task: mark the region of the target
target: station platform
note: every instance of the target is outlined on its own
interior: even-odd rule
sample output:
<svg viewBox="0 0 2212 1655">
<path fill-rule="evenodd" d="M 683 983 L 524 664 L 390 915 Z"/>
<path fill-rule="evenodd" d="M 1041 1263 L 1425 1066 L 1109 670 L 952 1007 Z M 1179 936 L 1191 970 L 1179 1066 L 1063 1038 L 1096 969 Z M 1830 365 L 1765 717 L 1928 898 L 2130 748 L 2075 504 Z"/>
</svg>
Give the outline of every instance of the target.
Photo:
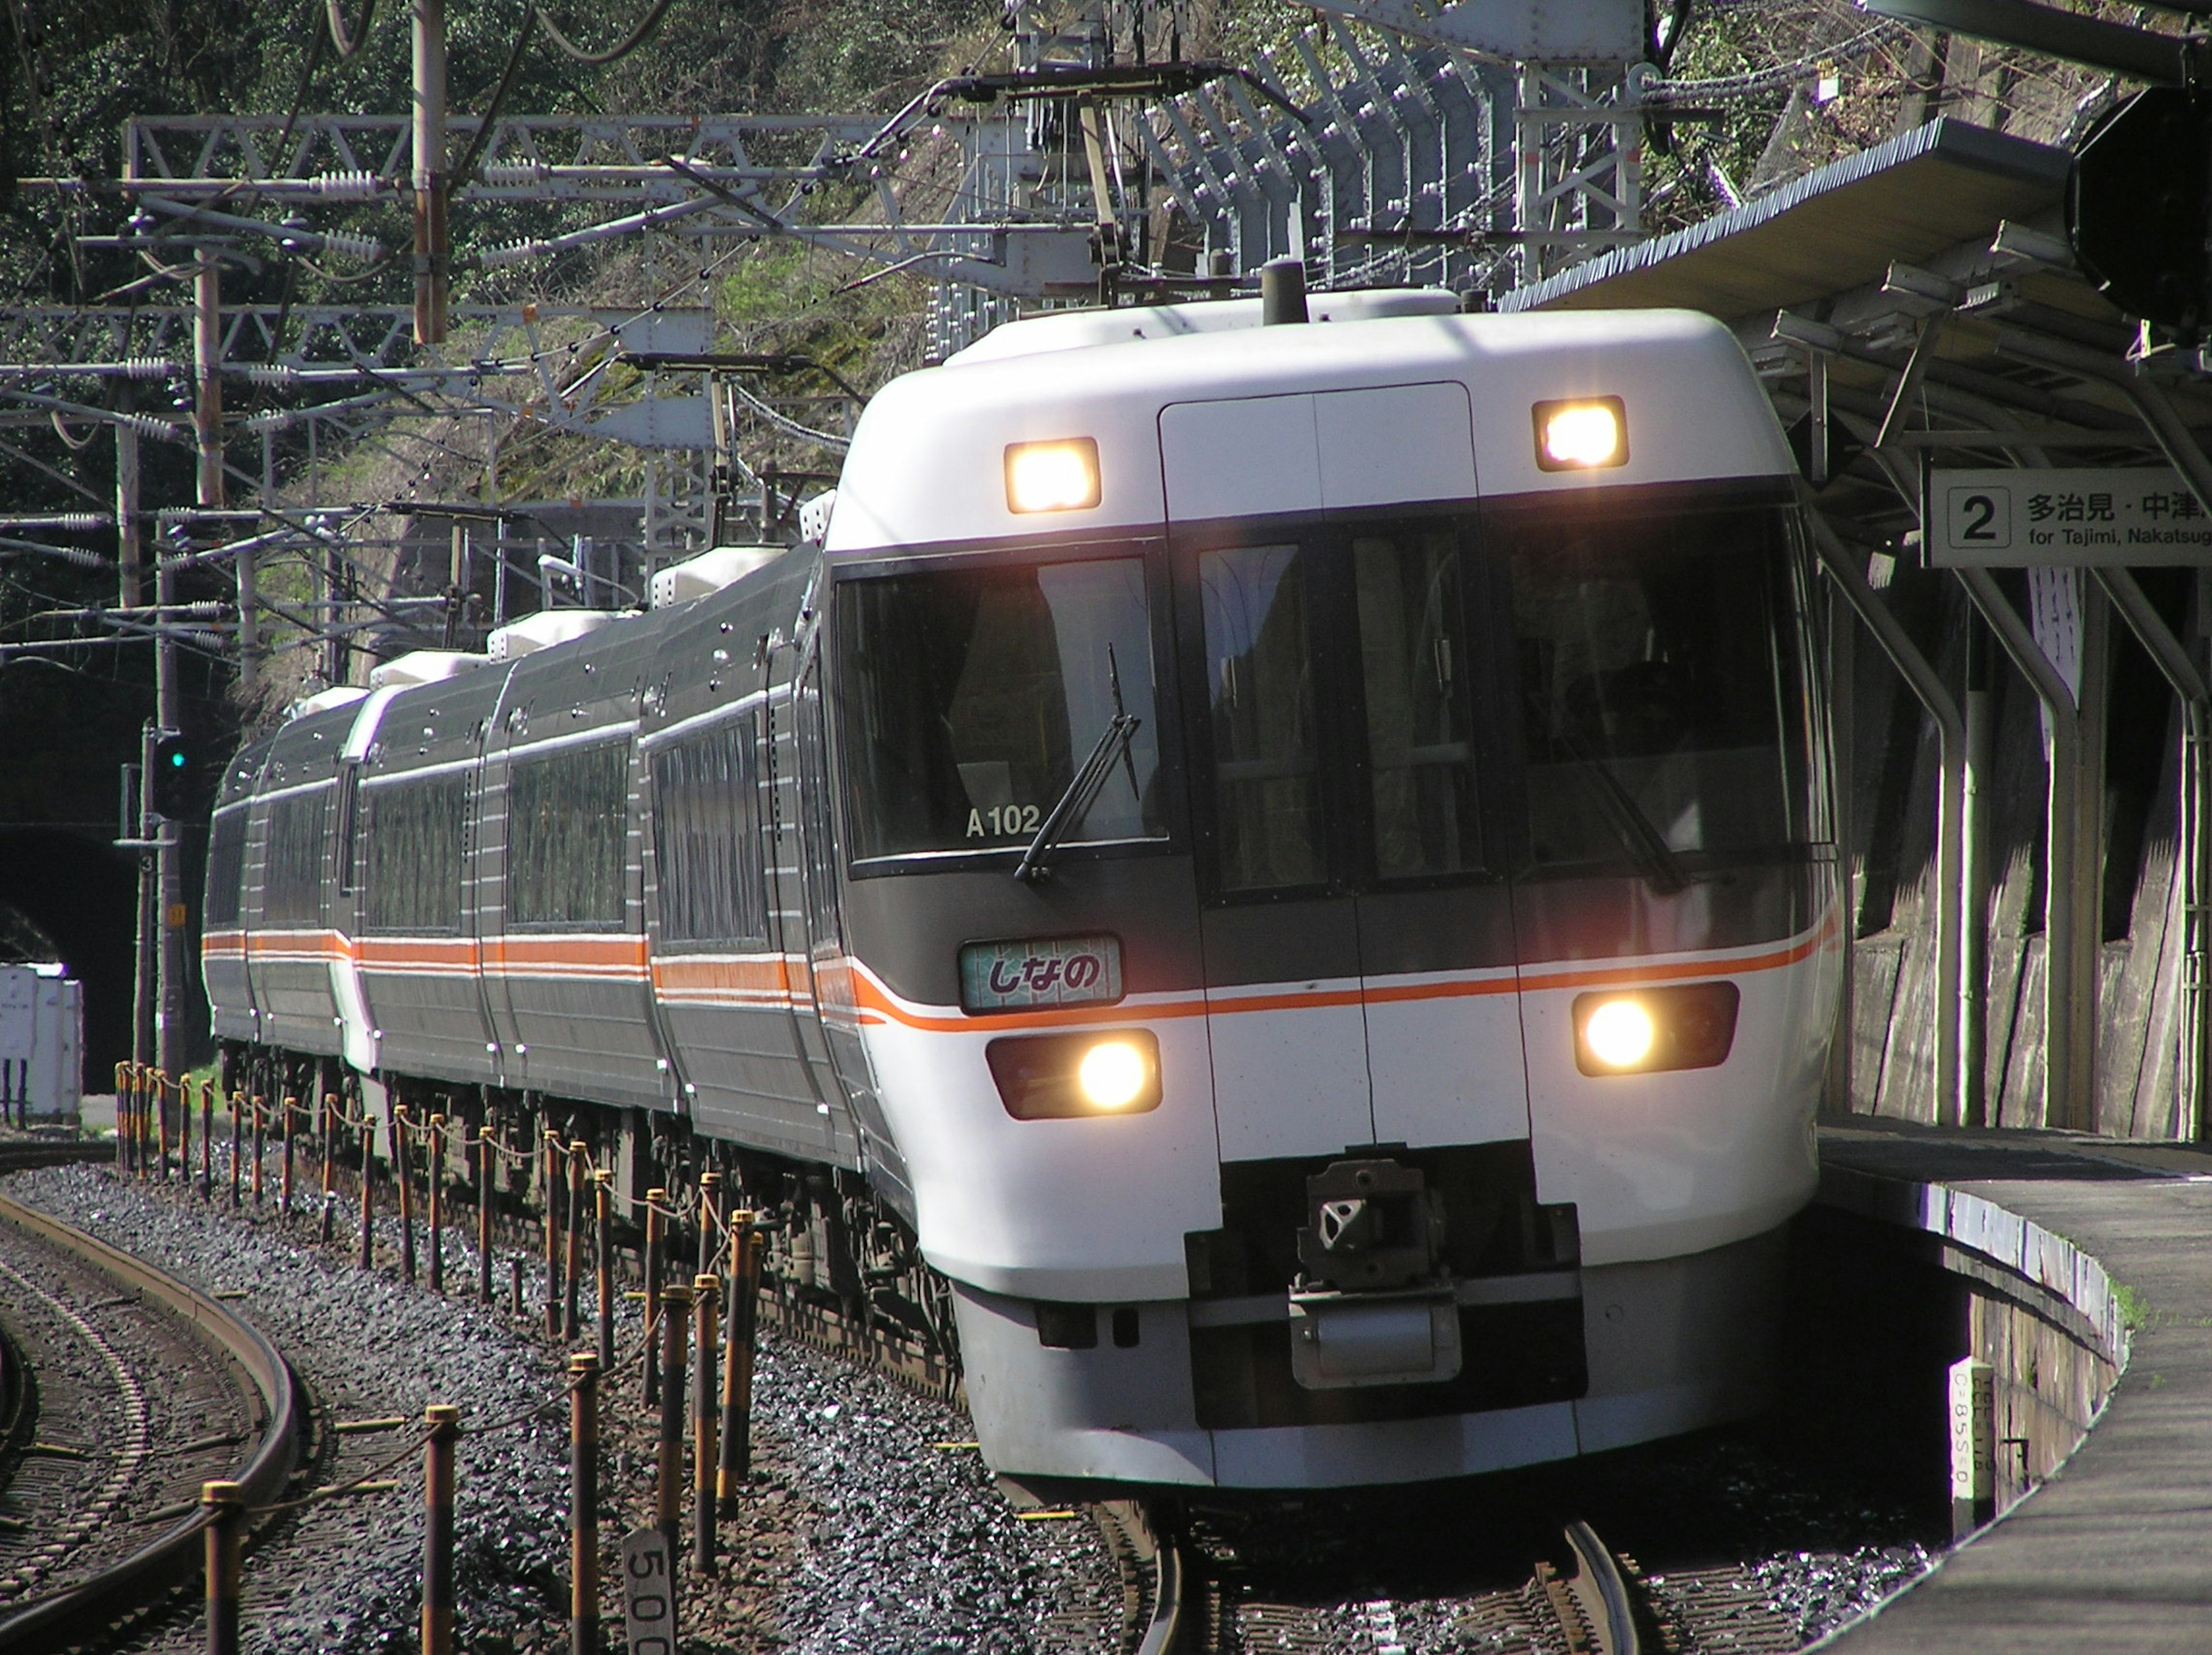
<svg viewBox="0 0 2212 1655">
<path fill-rule="evenodd" d="M 2089 1280 L 2132 1328 L 2126 1361 L 2097 1425 L 2046 1480 L 1870 1618 L 1842 1629 L 1817 1647 L 1856 1655 L 1915 1652 L 1986 1652 L 2015 1655 L 2212 1651 L 2212 1153 L 2185 1147 L 2124 1142 L 2059 1132 L 1946 1129 L 1859 1117 L 1822 1125 L 1823 1201 L 1866 1208 L 1869 1191 L 1897 1209 L 1934 1214 L 1926 1227 L 1966 1220 L 1983 1227 L 1995 1252 L 2024 1244 L 2045 1262 L 2078 1251 L 2103 1270 L 2074 1259 L 2075 1277 Z"/>
</svg>

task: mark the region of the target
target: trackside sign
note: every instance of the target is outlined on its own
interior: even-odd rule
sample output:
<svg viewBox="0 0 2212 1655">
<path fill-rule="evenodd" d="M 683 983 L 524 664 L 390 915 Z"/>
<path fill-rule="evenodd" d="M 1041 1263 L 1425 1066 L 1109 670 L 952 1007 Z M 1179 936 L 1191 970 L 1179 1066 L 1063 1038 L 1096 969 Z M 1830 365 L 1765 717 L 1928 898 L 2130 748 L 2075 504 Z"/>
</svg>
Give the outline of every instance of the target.
<svg viewBox="0 0 2212 1655">
<path fill-rule="evenodd" d="M 1933 567 L 2014 567 L 2212 566 L 2212 519 L 2174 471 L 2166 468 L 2018 469 L 1931 472 L 1929 487 L 1929 562 Z"/>
</svg>

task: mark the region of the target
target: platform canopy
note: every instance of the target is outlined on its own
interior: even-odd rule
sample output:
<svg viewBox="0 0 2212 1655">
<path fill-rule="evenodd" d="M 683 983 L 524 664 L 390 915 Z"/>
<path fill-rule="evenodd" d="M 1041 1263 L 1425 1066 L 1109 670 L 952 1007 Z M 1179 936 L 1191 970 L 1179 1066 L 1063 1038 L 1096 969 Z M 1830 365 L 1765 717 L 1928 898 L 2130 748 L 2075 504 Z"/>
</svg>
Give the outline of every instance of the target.
<svg viewBox="0 0 2212 1655">
<path fill-rule="evenodd" d="M 1679 307 L 1706 312 L 1730 324 L 1758 368 L 1831 515 L 1883 542 L 1915 530 L 1922 459 L 1941 467 L 2179 465 L 2212 492 L 2200 443 L 2177 457 L 2174 443 L 2212 430 L 2212 385 L 2198 352 L 2161 342 L 2144 354 L 2136 327 L 2076 271 L 2062 215 L 2070 156 L 2064 150 L 1944 118 L 1796 179 L 1735 210 L 1502 295 L 1503 310 Z M 2142 406 L 2148 399 L 2173 411 L 2163 439 Z M 1813 466 L 1818 424 L 1828 425 L 1827 467 Z"/>
</svg>

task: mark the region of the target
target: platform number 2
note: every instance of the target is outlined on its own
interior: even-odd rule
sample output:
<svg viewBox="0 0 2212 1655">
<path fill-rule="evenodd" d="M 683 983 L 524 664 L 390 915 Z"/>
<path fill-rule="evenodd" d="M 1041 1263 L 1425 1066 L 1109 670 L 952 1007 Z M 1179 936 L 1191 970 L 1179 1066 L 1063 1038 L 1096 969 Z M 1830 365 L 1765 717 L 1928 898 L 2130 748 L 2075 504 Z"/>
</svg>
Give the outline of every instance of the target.
<svg viewBox="0 0 2212 1655">
<path fill-rule="evenodd" d="M 1960 489 L 1949 491 L 1948 502 L 1950 539 L 1954 547 L 1993 550 L 2010 547 L 2009 494 L 2000 490 Z"/>
</svg>

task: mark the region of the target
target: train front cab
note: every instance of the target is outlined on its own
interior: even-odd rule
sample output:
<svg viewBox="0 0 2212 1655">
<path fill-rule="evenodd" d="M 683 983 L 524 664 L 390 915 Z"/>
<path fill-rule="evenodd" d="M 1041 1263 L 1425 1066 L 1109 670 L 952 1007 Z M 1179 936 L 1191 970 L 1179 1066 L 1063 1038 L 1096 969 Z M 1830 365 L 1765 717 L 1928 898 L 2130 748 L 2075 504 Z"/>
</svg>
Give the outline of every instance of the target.
<svg viewBox="0 0 2212 1655">
<path fill-rule="evenodd" d="M 955 1280 L 971 1402 L 990 1463 L 1014 1476 L 1285 1488 L 1431 1479 L 1601 1450 L 1741 1415 L 1759 1401 L 1784 1223 L 1814 1180 L 1811 1124 L 1836 985 L 1823 735 L 1808 689 L 1805 557 L 1786 484 L 1771 477 L 1474 500 L 1466 392 L 1455 385 L 1170 407 L 1161 417 L 1170 531 L 843 562 L 831 605 L 853 868 L 848 900 L 873 1056 L 933 1261 Z M 1012 873 L 1089 764 L 1091 804 L 1030 880 Z M 1282 418 L 1316 422 L 1322 465 L 1266 467 Z M 1240 456 L 1233 498 L 1218 467 L 1176 456 Z"/>
</svg>

